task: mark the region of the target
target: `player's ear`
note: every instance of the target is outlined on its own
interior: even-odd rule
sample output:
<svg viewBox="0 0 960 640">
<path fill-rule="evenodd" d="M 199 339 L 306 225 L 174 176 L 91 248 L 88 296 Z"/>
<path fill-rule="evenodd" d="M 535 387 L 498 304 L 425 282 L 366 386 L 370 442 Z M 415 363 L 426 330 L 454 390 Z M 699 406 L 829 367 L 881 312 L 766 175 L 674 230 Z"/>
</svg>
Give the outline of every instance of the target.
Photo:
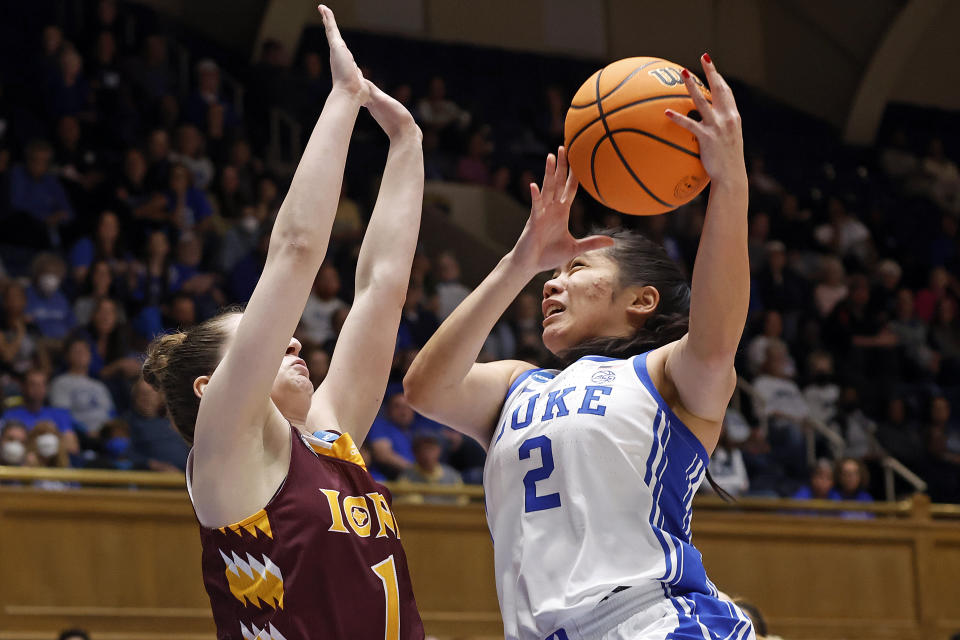
<svg viewBox="0 0 960 640">
<path fill-rule="evenodd" d="M 629 288 L 629 303 L 627 309 L 628 316 L 632 324 L 639 326 L 643 324 L 649 316 L 653 314 L 659 304 L 660 296 L 659 292 L 654 286 L 648 285 L 643 286 L 633 287 Z"/>
<path fill-rule="evenodd" d="M 202 398 L 205 388 L 209 381 L 210 376 L 205 375 L 197 377 L 194 381 L 193 386 L 193 390 L 195 394 L 198 398 Z"/>
</svg>

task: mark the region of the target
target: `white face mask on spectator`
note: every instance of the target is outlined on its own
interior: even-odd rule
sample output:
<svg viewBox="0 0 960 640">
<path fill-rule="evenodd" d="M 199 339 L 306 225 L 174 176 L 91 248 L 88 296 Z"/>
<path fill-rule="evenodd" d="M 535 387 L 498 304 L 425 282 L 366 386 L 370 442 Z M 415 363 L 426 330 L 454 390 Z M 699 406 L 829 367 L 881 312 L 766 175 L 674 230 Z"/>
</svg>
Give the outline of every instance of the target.
<svg viewBox="0 0 960 640">
<path fill-rule="evenodd" d="M 240 221 L 241 228 L 249 234 L 253 234 L 257 230 L 259 226 L 259 222 L 256 217 L 252 216 L 244 216 Z"/>
<path fill-rule="evenodd" d="M 40 275 L 37 279 L 38 286 L 43 293 L 48 296 L 51 295 L 57 291 L 60 285 L 60 279 L 57 275 L 50 273 Z"/>
<path fill-rule="evenodd" d="M 58 436 L 53 434 L 44 434 L 36 437 L 36 447 L 38 455 L 44 458 L 52 457 L 58 453 L 60 444 Z"/>
<path fill-rule="evenodd" d="M 23 443 L 15 440 L 2 442 L 2 448 L 0 448 L 0 457 L 3 463 L 10 465 L 18 465 L 22 463 L 24 459 L 26 450 Z"/>
</svg>

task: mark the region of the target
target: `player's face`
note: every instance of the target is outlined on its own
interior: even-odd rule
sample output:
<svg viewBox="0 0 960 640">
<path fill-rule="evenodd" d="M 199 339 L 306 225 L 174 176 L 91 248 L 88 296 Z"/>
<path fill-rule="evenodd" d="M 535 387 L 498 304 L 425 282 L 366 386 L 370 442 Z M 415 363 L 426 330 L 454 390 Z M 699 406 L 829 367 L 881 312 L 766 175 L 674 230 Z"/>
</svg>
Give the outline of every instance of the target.
<svg viewBox="0 0 960 640">
<path fill-rule="evenodd" d="M 542 309 L 544 317 L 543 324 L 543 343 L 553 353 L 559 353 L 589 339 L 601 337 L 630 336 L 635 331 L 627 311 L 632 296 L 631 292 L 618 286 L 619 270 L 616 263 L 601 249 L 582 254 L 556 270 L 544 286 Z"/>
<path fill-rule="evenodd" d="M 289 419 L 302 421 L 308 412 L 312 395 L 314 388 L 309 376 L 310 372 L 306 364 L 299 356 L 302 344 L 295 338 L 291 338 L 284 356 L 272 386 L 270 397 L 283 415 Z M 238 313 L 231 316 L 224 320 L 225 324 L 224 329 L 229 338 L 226 346 L 229 350 L 230 343 L 235 335 L 242 315 Z"/>
</svg>

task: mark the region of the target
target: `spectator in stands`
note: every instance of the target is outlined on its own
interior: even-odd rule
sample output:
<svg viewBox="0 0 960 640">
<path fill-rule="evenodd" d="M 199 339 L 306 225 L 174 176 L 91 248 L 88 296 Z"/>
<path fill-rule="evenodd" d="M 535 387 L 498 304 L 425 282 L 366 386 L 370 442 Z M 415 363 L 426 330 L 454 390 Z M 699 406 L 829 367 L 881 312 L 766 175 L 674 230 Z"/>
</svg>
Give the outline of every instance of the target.
<svg viewBox="0 0 960 640">
<path fill-rule="evenodd" d="M 341 285 L 340 277 L 335 267 L 328 262 L 323 264 L 319 270 L 315 279 L 313 289 L 307 301 L 300 322 L 300 333 L 308 340 L 314 344 L 323 345 L 335 335 L 332 323 L 332 319 L 335 312 L 346 307 L 346 303 L 338 297 Z"/>
<path fill-rule="evenodd" d="M 412 443 L 417 416 L 407 401 L 402 391 L 395 393 L 388 398 L 382 415 L 375 419 L 367 437 L 375 464 L 386 477 L 394 479 L 413 466 L 414 458 Z"/>
<path fill-rule="evenodd" d="M 863 378 L 869 371 L 871 376 L 886 380 L 894 379 L 898 375 L 897 344 L 897 335 L 891 331 L 884 317 L 875 313 L 870 303 L 870 290 L 869 283 L 865 276 L 858 274 L 850 277 L 850 288 L 848 297 L 835 307 L 825 326 L 825 336 L 834 353 L 843 358 L 843 373 Z"/>
<path fill-rule="evenodd" d="M 456 470 L 440 461 L 443 449 L 439 436 L 435 433 L 425 431 L 414 435 L 412 447 L 415 462 L 401 474 L 399 479 L 413 483 L 446 486 L 459 486 L 463 484 L 462 478 Z M 433 495 L 427 494 L 422 497 L 424 503 L 439 503 L 454 504 L 466 502 L 465 496 L 447 495 Z"/>
<path fill-rule="evenodd" d="M 949 450 L 947 446 L 947 433 L 943 427 L 930 426 L 925 433 L 925 454 L 921 474 L 928 484 L 928 492 L 932 501 L 937 502 L 960 502 L 960 455 Z"/>
<path fill-rule="evenodd" d="M 48 245 L 59 246 L 61 242 L 61 227 L 74 218 L 73 209 L 65 191 L 57 176 L 51 170 L 53 150 L 47 141 L 35 140 L 29 143 L 25 151 L 25 164 L 11 168 L 9 180 L 10 204 L 12 212 L 27 214 L 20 223 L 28 225 L 29 229 L 20 234 L 31 246 L 40 247 Z M 12 220 L 4 224 L 14 224 Z"/>
<path fill-rule="evenodd" d="M 53 159 L 54 171 L 69 191 L 68 199 L 83 204 L 91 191 L 101 183 L 104 177 L 98 152 L 94 146 L 88 144 L 82 137 L 82 131 L 78 119 L 74 116 L 62 116 L 57 125 L 57 144 Z"/>
<path fill-rule="evenodd" d="M 129 62 L 127 75 L 132 81 L 137 92 L 140 104 L 154 105 L 162 96 L 176 94 L 176 74 L 169 63 L 168 43 L 165 37 L 159 34 L 150 34 L 144 40 L 142 54 Z"/>
<path fill-rule="evenodd" d="M 26 312 L 43 336 L 55 340 L 62 340 L 76 324 L 70 303 L 62 288 L 63 281 L 66 273 L 66 265 L 59 255 L 52 253 L 42 253 L 35 258 L 32 267 L 32 284 L 27 290 L 27 299 Z"/>
<path fill-rule="evenodd" d="M 248 196 L 241 190 L 239 174 L 235 167 L 228 165 L 220 168 L 219 176 L 216 182 L 214 202 L 217 214 L 226 221 L 232 223 L 240 223 L 250 202 Z"/>
<path fill-rule="evenodd" d="M 99 301 L 108 298 L 119 299 L 122 289 L 122 280 L 115 279 L 109 265 L 106 260 L 97 260 L 92 264 L 82 285 L 81 295 L 77 297 L 73 307 L 74 314 L 78 325 L 82 326 L 88 324 Z M 118 314 L 122 322 L 126 320 L 126 314 L 122 306 L 118 306 Z"/>
<path fill-rule="evenodd" d="M 106 422 L 99 433 L 98 440 L 99 455 L 84 466 L 92 468 L 119 470 L 147 469 L 146 463 L 131 449 L 130 427 L 123 419 L 113 419 Z"/>
<path fill-rule="evenodd" d="M 924 380 L 932 378 L 939 370 L 939 356 L 929 345 L 928 326 L 916 317 L 913 292 L 908 289 L 904 288 L 898 291 L 896 301 L 895 314 L 888 326 L 891 332 L 896 336 L 901 360 L 906 366 L 906 373 L 910 379 Z"/>
<path fill-rule="evenodd" d="M 898 128 L 893 134 L 887 146 L 881 151 L 879 159 L 881 168 L 887 176 L 896 180 L 904 181 L 915 175 L 919 169 L 919 160 L 915 153 L 910 149 L 905 131 Z"/>
<path fill-rule="evenodd" d="M 807 306 L 807 287 L 803 279 L 787 266 L 786 246 L 779 239 L 765 243 L 765 264 L 756 276 L 754 289 L 759 298 L 760 303 L 764 309 L 779 311 L 783 317 L 784 331 L 789 336 L 795 336 L 800 312 Z"/>
<path fill-rule="evenodd" d="M 27 429 L 21 422 L 14 420 L 6 420 L 0 430 L 0 464 L 7 466 L 22 466 L 26 460 L 28 433 Z"/>
<path fill-rule="evenodd" d="M 182 164 L 172 166 L 170 173 L 169 187 L 166 193 L 168 223 L 181 232 L 195 231 L 202 234 L 210 228 L 209 218 L 214 211 L 205 193 L 192 185 L 192 176 L 188 168 Z"/>
<path fill-rule="evenodd" d="M 114 34 L 109 31 L 102 31 L 97 35 L 89 70 L 90 84 L 97 113 L 97 117 L 101 124 L 111 128 L 117 128 L 128 115 L 129 96 L 124 95 L 126 80 L 120 67 L 117 55 L 117 42 Z"/>
<path fill-rule="evenodd" d="M 89 343 L 83 336 L 75 336 L 67 341 L 65 348 L 67 371 L 51 380 L 49 396 L 51 405 L 69 411 L 74 422 L 80 424 L 87 435 L 96 436 L 104 423 L 115 415 L 114 402 L 107 387 L 100 381 L 90 377 L 91 351 Z"/>
<path fill-rule="evenodd" d="M 834 465 L 827 459 L 822 458 L 817 460 L 810 472 L 809 479 L 809 484 L 802 487 L 795 492 L 792 497 L 795 499 L 814 499 L 823 500 L 832 499 L 831 495 L 833 491 L 834 483 Z"/>
<path fill-rule="evenodd" d="M 932 320 L 937 306 L 940 301 L 952 293 L 955 295 L 958 287 L 956 281 L 944 267 L 935 267 L 930 272 L 928 278 L 928 286 L 917 293 L 915 298 L 916 316 L 921 320 L 928 323 Z"/>
<path fill-rule="evenodd" d="M 869 485 L 869 476 L 866 468 L 861 460 L 848 456 L 837 461 L 835 465 L 835 486 L 830 492 L 830 500 L 849 500 L 861 502 L 873 502 L 873 497 L 865 490 Z M 845 512 L 844 517 L 857 517 Z"/>
<path fill-rule="evenodd" d="M 341 192 L 331 233 L 331 244 L 341 245 L 345 249 L 350 247 L 362 240 L 364 224 L 359 205 L 356 201 L 347 195 L 347 184 L 345 179 L 341 186 Z"/>
<path fill-rule="evenodd" d="M 459 261 L 451 251 L 444 251 L 438 255 L 435 262 L 437 283 L 436 287 L 438 319 L 442 322 L 470 293 L 470 289 L 460 282 L 461 274 Z"/>
<path fill-rule="evenodd" d="M 249 142 L 241 138 L 234 141 L 230 148 L 229 159 L 229 165 L 237 170 L 241 191 L 248 199 L 253 200 L 255 186 L 263 173 L 262 162 L 253 156 L 252 150 Z"/>
<path fill-rule="evenodd" d="M 488 129 L 481 129 L 471 134 L 468 141 L 466 154 L 460 157 L 457 164 L 456 176 L 459 181 L 481 185 L 490 185 L 490 156 L 493 150 L 493 144 L 488 138 L 489 133 Z"/>
<path fill-rule="evenodd" d="M 734 446 L 728 432 L 726 415 L 717 446 L 710 458 L 709 467 L 713 478 L 722 489 L 732 496 L 736 497 L 747 493 L 750 487 L 750 481 L 742 455 L 738 447 Z M 700 487 L 700 493 L 713 493 L 712 486 L 708 483 L 702 483 Z"/>
<path fill-rule="evenodd" d="M 814 232 L 817 242 L 828 251 L 842 257 L 852 256 L 861 260 L 865 260 L 871 247 L 871 235 L 869 229 L 854 216 L 849 213 L 841 200 L 836 197 L 830 197 L 827 206 L 828 222 L 817 227 Z"/>
<path fill-rule="evenodd" d="M 782 316 L 777 310 L 768 310 L 763 315 L 763 327 L 762 332 L 751 339 L 747 348 L 747 356 L 750 373 L 754 375 L 758 374 L 767 358 L 768 347 L 772 344 L 779 344 L 786 348 L 786 344 L 782 338 L 783 328 Z M 786 374 L 790 377 L 795 377 L 797 372 L 794 360 L 787 350 L 786 363 Z"/>
<path fill-rule="evenodd" d="M 39 363 L 35 362 L 36 356 L 40 355 L 41 334 L 26 312 L 27 302 L 27 293 L 25 288 L 15 280 L 7 285 L 3 295 L 3 315 L 0 324 L 0 371 L 11 373 L 18 376 L 23 374 L 32 366 Z"/>
<path fill-rule="evenodd" d="M 946 156 L 942 139 L 938 138 L 932 138 L 929 143 L 927 153 L 921 162 L 921 170 L 928 181 L 928 193 L 933 201 L 943 208 L 949 211 L 956 211 L 960 200 L 960 171 L 957 164 Z"/>
<path fill-rule="evenodd" d="M 195 303 L 193 297 L 182 291 L 175 294 L 170 298 L 169 302 L 163 305 L 164 328 L 168 331 L 186 330 L 194 326 L 198 321 L 198 316 Z"/>
<path fill-rule="evenodd" d="M 766 246 L 769 241 L 770 229 L 770 217 L 766 212 L 760 211 L 754 213 L 750 216 L 748 230 L 748 251 L 751 274 L 754 276 L 766 267 Z"/>
<path fill-rule="evenodd" d="M 840 301 L 847 297 L 848 289 L 845 280 L 845 274 L 843 264 L 840 260 L 834 257 L 823 257 L 820 262 L 820 273 L 819 282 L 814 289 L 813 293 L 815 306 L 821 318 L 829 316 Z"/>
<path fill-rule="evenodd" d="M 40 420 L 30 429 L 27 442 L 27 449 L 26 466 L 30 466 L 54 468 L 64 468 L 69 467 L 69 453 L 66 439 L 55 423 L 49 420 Z M 66 488 L 66 486 L 55 482 L 56 486 L 46 484 L 41 488 Z"/>
<path fill-rule="evenodd" d="M 42 83 L 41 89 L 46 91 L 46 84 L 59 72 L 60 56 L 64 47 L 64 37 L 62 29 L 58 25 L 51 24 L 43 27 L 41 39 L 41 53 L 39 63 L 39 72 L 37 80 Z"/>
<path fill-rule="evenodd" d="M 8 420 L 16 420 L 24 424 L 27 428 L 32 430 L 35 425 L 42 421 L 48 421 L 56 425 L 60 432 L 66 436 L 69 453 L 75 453 L 79 450 L 77 438 L 73 430 L 73 419 L 69 412 L 64 409 L 52 407 L 46 403 L 48 388 L 48 375 L 45 371 L 38 369 L 29 369 L 24 376 L 22 383 L 22 392 L 23 404 L 7 409 L 3 417 Z"/>
<path fill-rule="evenodd" d="M 444 79 L 439 76 L 435 76 L 429 81 L 428 95 L 417 104 L 417 119 L 425 129 L 433 129 L 441 131 L 448 127 L 452 126 L 459 129 L 463 129 L 470 125 L 471 114 L 446 97 L 446 85 Z"/>
<path fill-rule="evenodd" d="M 128 219 L 132 218 L 137 224 L 137 230 L 149 230 L 167 221 L 167 200 L 162 193 L 155 191 L 148 180 L 148 167 L 143 153 L 135 148 L 129 148 L 124 155 L 123 174 L 115 191 L 115 196 L 126 211 Z"/>
<path fill-rule="evenodd" d="M 901 289 L 902 269 L 898 263 L 890 259 L 885 259 L 880 262 L 875 269 L 876 281 L 871 294 L 872 305 L 877 311 L 891 317 L 896 316 L 897 298 Z"/>
<path fill-rule="evenodd" d="M 877 446 L 876 435 L 878 428 L 876 422 L 865 413 L 861 404 L 859 391 L 853 386 L 846 386 L 841 393 L 839 417 L 843 427 L 843 434 L 846 444 L 845 455 L 862 460 L 876 460 L 880 455 L 880 451 Z"/>
<path fill-rule="evenodd" d="M 308 343 L 301 351 L 300 355 L 304 360 L 310 373 L 310 378 L 315 390 L 323 382 L 329 370 L 330 362 L 330 357 L 328 352 L 320 346 L 313 346 Z"/>
<path fill-rule="evenodd" d="M 163 189 L 169 182 L 169 173 L 175 161 L 174 154 L 171 149 L 170 136 L 164 128 L 156 128 L 150 132 L 147 138 L 146 151 L 147 171 L 146 180 L 151 189 L 158 190 Z"/>
<path fill-rule="evenodd" d="M 956 384 L 960 377 L 960 326 L 957 321 L 957 302 L 952 296 L 946 296 L 938 302 L 930 331 L 931 343 L 939 355 L 939 366 L 942 381 L 949 384 Z"/>
<path fill-rule="evenodd" d="M 921 470 L 924 445 L 921 429 L 917 422 L 908 418 L 906 404 L 902 396 L 895 395 L 888 400 L 885 419 L 878 424 L 877 437 L 880 443 L 889 454 L 913 470 Z"/>
<path fill-rule="evenodd" d="M 106 261 L 113 274 L 120 275 L 125 273 L 129 258 L 122 243 L 120 235 L 120 220 L 116 213 L 110 210 L 105 210 L 100 213 L 95 231 L 91 235 L 81 237 L 74 245 L 69 254 L 69 262 L 74 282 L 80 284 L 86 280 L 90 266 L 95 260 Z"/>
<path fill-rule="evenodd" d="M 229 227 L 224 235 L 220 244 L 219 265 L 221 273 L 229 273 L 238 262 L 251 253 L 255 249 L 262 232 L 261 227 L 264 223 L 262 209 L 251 206 L 244 206 L 238 216 Z"/>
<path fill-rule="evenodd" d="M 779 196 L 783 191 L 783 187 L 775 177 L 768 173 L 765 160 L 761 154 L 756 154 L 751 157 L 749 177 L 750 189 L 765 195 Z"/>
<path fill-rule="evenodd" d="M 85 121 L 93 120 L 92 107 L 92 94 L 88 83 L 83 74 L 83 61 L 81 56 L 71 44 L 63 47 L 59 57 L 59 71 L 51 77 L 47 86 L 46 99 L 46 106 L 49 116 L 54 119 L 66 115 L 74 115 Z"/>
<path fill-rule="evenodd" d="M 185 470 L 189 447 L 172 426 L 170 420 L 165 414 L 165 406 L 161 395 L 140 378 L 133 384 L 130 410 L 123 416 L 129 427 L 130 444 L 134 455 L 146 461 L 147 467 L 152 470 L 163 471 Z"/>
<path fill-rule="evenodd" d="M 789 373 L 787 348 L 782 344 L 775 343 L 768 346 L 766 358 L 760 374 L 754 381 L 753 386 L 759 401 L 754 409 L 755 413 L 766 418 L 769 425 L 769 438 L 775 455 L 785 466 L 789 474 L 799 477 L 803 474 L 806 445 L 803 432 L 804 424 L 809 416 L 809 408 L 803 395 L 793 378 Z"/>
<path fill-rule="evenodd" d="M 183 292 L 193 297 L 199 308 L 201 317 L 205 318 L 213 316 L 219 308 L 225 304 L 226 298 L 219 288 L 219 276 L 202 268 L 203 254 L 203 246 L 201 240 L 195 233 L 183 233 L 178 243 L 176 260 L 171 266 L 171 290 L 177 292 Z"/>
<path fill-rule="evenodd" d="M 439 321 L 424 299 L 424 290 L 423 285 L 412 281 L 408 288 L 402 312 L 398 335 L 398 348 L 404 349 L 409 348 L 421 348 L 433 334 L 439 326 Z"/>
<path fill-rule="evenodd" d="M 150 233 L 145 244 L 145 254 L 143 263 L 137 262 L 134 267 L 130 270 L 129 285 L 132 297 L 146 307 L 158 307 L 172 289 L 171 250 L 169 239 L 165 231 L 157 230 Z"/>
<path fill-rule="evenodd" d="M 58 640 L 92 640 L 86 631 L 79 629 L 69 629 L 60 633 Z"/>
<path fill-rule="evenodd" d="M 203 136 L 196 126 L 185 124 L 178 127 L 176 134 L 176 147 L 170 158 L 173 164 L 181 164 L 189 170 L 191 177 L 191 185 L 198 190 L 205 191 L 213 180 L 215 169 L 213 163 L 204 151 L 204 141 Z"/>
<path fill-rule="evenodd" d="M 105 298 L 96 303 L 90 322 L 86 327 L 86 336 L 91 347 L 92 359 L 90 373 L 109 384 L 113 383 L 120 384 L 123 380 L 135 378 L 140 373 L 140 361 L 132 354 L 129 344 L 129 337 L 126 324 L 121 323 L 118 312 L 118 306 L 115 300 Z"/>
<path fill-rule="evenodd" d="M 221 80 L 220 69 L 216 62 L 208 58 L 199 61 L 196 66 L 197 80 L 197 90 L 190 95 L 185 105 L 184 116 L 191 123 L 201 129 L 205 129 L 207 117 L 210 105 L 219 104 L 225 108 L 225 119 L 228 126 L 233 126 L 238 119 L 232 107 L 221 95 Z"/>
<path fill-rule="evenodd" d="M 835 379 L 833 359 L 829 352 L 823 351 L 816 351 L 809 355 L 807 369 L 809 382 L 803 389 L 804 396 L 810 411 L 810 416 L 826 425 L 835 426 L 840 396 L 840 388 Z"/>
</svg>

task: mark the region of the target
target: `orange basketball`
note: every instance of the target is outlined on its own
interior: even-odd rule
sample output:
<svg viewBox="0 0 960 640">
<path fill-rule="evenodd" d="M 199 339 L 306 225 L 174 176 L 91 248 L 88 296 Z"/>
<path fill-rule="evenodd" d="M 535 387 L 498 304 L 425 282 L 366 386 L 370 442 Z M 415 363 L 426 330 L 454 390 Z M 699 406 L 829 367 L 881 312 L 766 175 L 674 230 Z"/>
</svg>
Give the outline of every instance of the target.
<svg viewBox="0 0 960 640">
<path fill-rule="evenodd" d="M 634 57 L 613 62 L 591 76 L 577 91 L 565 120 L 565 144 L 570 164 L 583 187 L 599 202 L 620 212 L 633 215 L 652 215 L 670 211 L 694 198 L 710 182 L 699 158 L 699 145 L 694 135 L 671 120 L 663 112 L 667 108 L 698 119 L 693 101 L 689 96 L 681 76 L 682 67 L 663 59 L 651 57 Z M 710 93 L 694 74 L 695 80 L 709 101 Z"/>
</svg>

